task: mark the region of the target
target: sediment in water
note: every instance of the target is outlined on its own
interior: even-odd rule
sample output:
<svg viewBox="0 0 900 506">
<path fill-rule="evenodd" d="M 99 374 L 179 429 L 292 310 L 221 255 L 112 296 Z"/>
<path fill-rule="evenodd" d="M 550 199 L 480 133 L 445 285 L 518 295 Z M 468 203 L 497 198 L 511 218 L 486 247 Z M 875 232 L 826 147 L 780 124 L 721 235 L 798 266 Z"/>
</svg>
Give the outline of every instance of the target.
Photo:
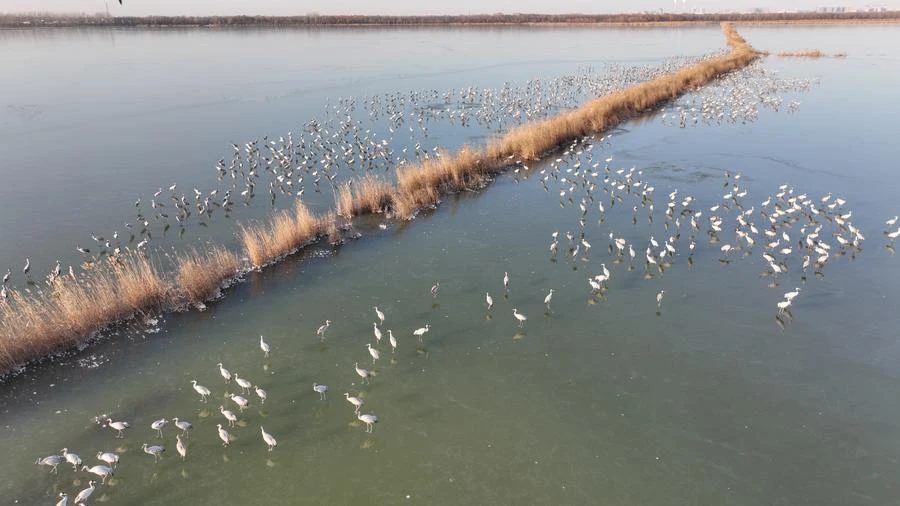
<svg viewBox="0 0 900 506">
<path fill-rule="evenodd" d="M 176 258 L 175 277 L 169 280 L 147 257 L 134 253 L 103 261 L 77 279 L 59 277 L 42 290 L 27 292 L 13 291 L 9 300 L 0 302 L 0 376 L 21 365 L 72 347 L 98 331 L 140 314 L 170 310 L 206 300 L 216 295 L 222 285 L 233 281 L 249 269 L 260 269 L 324 237 L 334 244 L 342 239 L 339 220 L 378 212 L 402 219 L 411 219 L 421 210 L 435 206 L 443 195 L 483 186 L 489 178 L 520 161 L 536 159 L 554 148 L 589 134 L 600 133 L 690 91 L 707 84 L 726 73 L 745 67 L 761 56 L 726 22 L 722 28 L 731 53 L 701 61 L 680 70 L 590 101 L 574 110 L 516 128 L 480 148 L 465 146 L 453 154 L 443 153 L 418 165 L 398 168 L 396 185 L 375 176 L 366 176 L 337 187 L 334 210 L 317 216 L 298 200 L 293 210 L 277 212 L 267 223 L 239 227 L 239 235 L 247 261 L 221 246 L 211 246 L 205 251 L 193 251 Z"/>
</svg>

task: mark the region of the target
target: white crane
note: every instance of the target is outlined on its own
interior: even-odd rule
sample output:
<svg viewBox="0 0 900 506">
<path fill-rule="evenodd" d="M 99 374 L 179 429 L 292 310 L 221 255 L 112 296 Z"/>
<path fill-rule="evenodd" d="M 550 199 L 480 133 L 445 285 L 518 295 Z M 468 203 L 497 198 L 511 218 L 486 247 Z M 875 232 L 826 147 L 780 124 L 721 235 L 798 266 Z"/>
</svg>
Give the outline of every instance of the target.
<svg viewBox="0 0 900 506">
<path fill-rule="evenodd" d="M 160 457 L 163 452 L 165 452 L 165 448 L 161 445 L 148 446 L 145 442 L 142 446 L 143 451 L 148 454 L 154 456 L 155 463 L 158 463 Z"/>
<path fill-rule="evenodd" d="M 355 362 L 355 369 L 357 374 L 362 378 L 363 382 L 368 384 L 369 383 L 368 379 L 371 373 L 367 370 L 359 367 L 357 362 L 356 364 Z"/>
<path fill-rule="evenodd" d="M 99 452 L 95 455 L 97 459 L 107 463 L 115 468 L 119 460 L 119 455 L 115 453 L 111 452 Z"/>
<path fill-rule="evenodd" d="M 129 423 L 124 421 L 117 421 L 107 420 L 107 426 L 117 431 L 117 438 L 123 438 L 125 430 L 130 427 Z"/>
<path fill-rule="evenodd" d="M 785 312 L 792 302 L 792 300 L 785 300 L 783 301 L 779 302 L 775 305 L 778 307 L 778 314 Z"/>
<path fill-rule="evenodd" d="M 243 378 L 240 378 L 237 373 L 233 373 L 233 377 L 235 381 L 242 389 L 242 393 L 249 393 L 253 383 Z"/>
<path fill-rule="evenodd" d="M 346 391 L 344 394 L 347 401 L 354 405 L 355 409 L 355 413 L 358 414 L 360 409 L 364 402 L 360 397 L 352 396 Z"/>
<path fill-rule="evenodd" d="M 228 420 L 229 426 L 234 427 L 237 420 L 237 416 L 231 411 L 224 408 L 221 404 L 219 409 L 221 414 Z"/>
<path fill-rule="evenodd" d="M 319 327 L 316 332 L 317 336 L 321 339 L 320 340 L 324 341 L 326 333 L 331 324 L 330 320 L 326 320 L 324 324 Z"/>
<path fill-rule="evenodd" d="M 490 309 L 491 311 L 494 302 L 491 296 L 487 291 L 485 294 L 485 300 L 489 311 Z"/>
<path fill-rule="evenodd" d="M 77 471 L 78 466 L 82 464 L 82 459 L 77 454 L 69 452 L 67 447 L 61 450 L 61 454 L 67 462 L 73 465 L 73 469 Z"/>
<path fill-rule="evenodd" d="M 264 441 L 268 446 L 268 451 L 272 451 L 275 447 L 277 443 L 276 439 L 270 434 L 264 431 L 264 428 L 261 426 L 260 428 L 262 437 Z"/>
<path fill-rule="evenodd" d="M 67 506 L 68 504 L 68 497 L 66 493 L 64 492 L 60 492 L 58 496 L 60 497 L 60 499 L 56 504 L 55 506 Z"/>
<path fill-rule="evenodd" d="M 313 390 L 319 394 L 321 400 L 327 400 L 327 396 L 326 394 L 328 390 L 328 386 L 323 384 L 319 384 L 314 382 Z"/>
<path fill-rule="evenodd" d="M 201 396 L 201 401 L 206 403 L 208 397 L 211 393 L 209 389 L 202 385 L 198 385 L 196 380 L 192 380 L 191 382 L 194 390 Z"/>
<path fill-rule="evenodd" d="M 794 291 L 788 292 L 784 294 L 784 299 L 788 301 L 791 301 L 798 296 L 801 290 L 801 288 L 797 287 Z"/>
<path fill-rule="evenodd" d="M 182 435 L 187 435 L 188 431 L 192 428 L 192 423 L 186 420 L 181 420 L 175 416 L 172 420 L 176 427 L 182 430 Z"/>
<path fill-rule="evenodd" d="M 383 312 L 379 310 L 377 306 L 373 307 L 377 317 L 382 325 L 385 319 L 385 316 Z"/>
<path fill-rule="evenodd" d="M 503 283 L 505 291 L 509 292 L 509 277 L 508 272 L 505 272 L 504 274 Z"/>
<path fill-rule="evenodd" d="M 220 373 L 225 380 L 227 382 L 228 382 L 232 379 L 232 375 L 231 372 L 224 368 L 222 363 L 220 362 L 221 363 L 217 363 Z"/>
<path fill-rule="evenodd" d="M 181 438 L 181 436 L 177 434 L 176 437 L 176 450 L 180 455 L 183 461 L 185 460 L 187 451 L 186 452 L 186 447 L 184 443 Z"/>
<path fill-rule="evenodd" d="M 267 392 L 259 386 L 257 385 L 258 386 L 254 386 L 254 388 L 255 392 L 260 399 L 261 400 L 261 404 L 264 404 L 266 399 L 267 399 Z"/>
<path fill-rule="evenodd" d="M 156 437 L 162 438 L 163 436 L 162 430 L 169 421 L 163 418 L 155 421 L 151 423 L 151 428 L 155 430 L 159 436 Z"/>
<path fill-rule="evenodd" d="M 217 424 L 217 428 L 219 437 L 223 442 L 223 446 L 227 447 L 230 443 L 233 438 L 221 425 L 222 424 Z"/>
<path fill-rule="evenodd" d="M 440 286 L 439 282 L 437 282 L 432 286 L 430 291 L 433 298 L 437 297 Z"/>
<path fill-rule="evenodd" d="M 389 341 L 392 347 L 392 353 L 395 353 L 397 346 L 397 341 L 395 337 L 393 335 L 391 330 L 388 330 L 389 337 Z"/>
<path fill-rule="evenodd" d="M 46 457 L 37 459 L 35 462 L 36 465 L 45 465 L 51 467 L 51 473 L 57 473 L 57 466 L 65 459 L 60 455 L 51 455 Z"/>
<path fill-rule="evenodd" d="M 260 349 L 263 351 L 265 359 L 269 357 L 269 353 L 271 349 L 268 343 L 265 342 L 262 335 L 260 335 L 259 343 Z"/>
<path fill-rule="evenodd" d="M 231 394 L 230 397 L 238 406 L 241 412 L 247 407 L 249 403 L 247 399 L 239 395 Z"/>
<path fill-rule="evenodd" d="M 662 290 L 656 295 L 656 299 L 658 307 L 659 309 L 661 306 L 662 300 L 666 290 Z"/>
<path fill-rule="evenodd" d="M 422 342 L 422 338 L 424 334 L 428 332 L 430 329 L 430 324 L 426 324 L 425 327 L 419 328 L 414 331 L 413 334 L 418 337 L 419 342 Z"/>
<path fill-rule="evenodd" d="M 372 347 L 371 343 L 367 343 L 366 347 L 373 360 L 373 366 L 380 357 L 380 352 L 376 349 Z"/>
<path fill-rule="evenodd" d="M 514 317 L 518 320 L 518 324 L 521 328 L 524 324 L 527 320 L 527 316 L 523 314 L 518 312 L 516 308 L 513 308 L 512 312 Z"/>
<path fill-rule="evenodd" d="M 378 417 L 373 414 L 358 414 L 356 417 L 366 425 L 366 432 L 369 433 L 373 432 L 373 428 L 374 424 L 378 422 Z"/>
<path fill-rule="evenodd" d="M 95 489 L 95 481 L 92 480 L 88 482 L 88 487 L 79 492 L 76 496 L 73 502 L 76 505 L 82 504 L 88 500 L 93 493 Z"/>
<path fill-rule="evenodd" d="M 554 290 L 550 289 L 549 293 L 545 296 L 544 301 L 545 306 L 546 306 L 548 310 L 550 308 L 550 304 L 553 296 Z"/>
<path fill-rule="evenodd" d="M 82 470 L 96 475 L 101 478 L 101 483 L 105 483 L 106 478 L 114 474 L 114 470 L 109 467 L 104 465 L 97 465 L 90 467 L 86 466 L 82 466 Z"/>
<path fill-rule="evenodd" d="M 378 327 L 378 326 L 377 322 L 373 322 L 373 327 L 374 335 L 376 338 L 377 342 L 381 343 L 380 342 L 382 338 L 382 333 Z"/>
</svg>

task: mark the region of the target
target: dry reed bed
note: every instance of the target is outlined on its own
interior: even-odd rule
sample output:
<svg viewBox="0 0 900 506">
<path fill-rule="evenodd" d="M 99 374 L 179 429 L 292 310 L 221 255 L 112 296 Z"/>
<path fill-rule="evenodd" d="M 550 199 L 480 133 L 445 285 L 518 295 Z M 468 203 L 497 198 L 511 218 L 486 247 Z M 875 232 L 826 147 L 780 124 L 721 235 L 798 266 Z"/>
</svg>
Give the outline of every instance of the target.
<svg viewBox="0 0 900 506">
<path fill-rule="evenodd" d="M 18 364 L 44 356 L 74 345 L 82 338 L 115 322 L 129 318 L 136 313 L 160 307 L 168 299 L 170 287 L 148 259 L 138 256 L 129 256 L 115 261 L 108 260 L 76 281 L 67 277 L 56 278 L 44 291 L 27 293 L 13 291 L 10 300 L 0 303 L 0 366 L 0 373 L 7 372 Z"/>
<path fill-rule="evenodd" d="M 221 246 L 213 245 L 207 251 L 199 252 L 196 249 L 182 255 L 178 264 L 175 280 L 183 298 L 192 303 L 200 303 L 213 297 L 224 283 L 235 276 L 240 267 L 239 259 L 234 253 Z"/>
<path fill-rule="evenodd" d="M 251 268 L 261 268 L 323 237 L 335 244 L 342 239 L 339 220 L 372 213 L 386 213 L 402 219 L 412 218 L 419 210 L 436 205 L 444 194 L 482 187 L 491 175 L 501 172 L 517 161 L 536 159 L 550 150 L 588 134 L 601 132 L 662 103 L 708 83 L 721 75 L 747 66 L 760 55 L 729 24 L 722 27 L 731 53 L 712 58 L 589 102 L 577 109 L 511 130 L 507 134 L 480 149 L 465 146 L 452 155 L 446 153 L 417 165 L 398 168 L 396 186 L 374 176 L 366 176 L 338 188 L 335 193 L 335 210 L 316 216 L 299 200 L 293 210 L 275 213 L 268 223 L 241 227 L 238 234 Z M 106 260 L 77 280 L 59 278 L 48 289 L 26 293 L 13 291 L 9 301 L 0 301 L 0 376 L 20 365 L 71 347 L 89 335 L 139 314 L 170 309 L 212 298 L 226 282 L 239 276 L 245 269 L 236 254 L 220 246 L 211 246 L 207 251 L 190 251 L 177 259 L 174 279 L 168 281 L 148 259 L 133 253 L 118 260 Z"/>
</svg>

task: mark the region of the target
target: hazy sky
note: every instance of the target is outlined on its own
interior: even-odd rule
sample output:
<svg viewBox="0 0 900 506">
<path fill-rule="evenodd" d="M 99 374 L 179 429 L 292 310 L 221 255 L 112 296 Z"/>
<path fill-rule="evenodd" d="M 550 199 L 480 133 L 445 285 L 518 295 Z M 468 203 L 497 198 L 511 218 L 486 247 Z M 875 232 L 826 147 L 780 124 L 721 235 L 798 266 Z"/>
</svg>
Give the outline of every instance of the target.
<svg viewBox="0 0 900 506">
<path fill-rule="evenodd" d="M 467 14 L 500 12 L 567 13 L 604 13 L 663 9 L 671 12 L 674 0 L 458 0 L 437 2 L 425 0 L 169 0 L 123 0 L 124 4 L 120 6 L 117 0 L 0 0 L 0 12 L 103 12 L 107 1 L 113 15 L 189 15 L 232 14 L 299 15 L 315 12 L 322 14 L 410 14 Z M 900 0 L 865 1 L 856 0 L 685 0 L 685 9 L 701 8 L 707 10 L 737 10 L 755 7 L 774 9 L 811 9 L 815 7 L 841 5 L 851 7 L 861 7 L 871 5 L 900 9 Z M 678 10 L 682 10 L 682 0 L 678 0 Z"/>
</svg>

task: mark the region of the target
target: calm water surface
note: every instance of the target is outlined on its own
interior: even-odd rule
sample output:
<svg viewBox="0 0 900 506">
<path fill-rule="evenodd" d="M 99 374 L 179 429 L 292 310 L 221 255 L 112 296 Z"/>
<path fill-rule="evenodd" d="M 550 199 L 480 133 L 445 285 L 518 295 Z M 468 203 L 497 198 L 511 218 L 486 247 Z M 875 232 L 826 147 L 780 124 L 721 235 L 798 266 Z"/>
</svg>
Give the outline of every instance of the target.
<svg viewBox="0 0 900 506">
<path fill-rule="evenodd" d="M 377 504 L 892 504 L 899 500 L 900 420 L 896 297 L 900 275 L 884 236 L 884 220 L 898 213 L 897 129 L 900 52 L 877 42 L 900 36 L 896 27 L 745 28 L 741 34 L 758 48 L 846 51 L 847 60 L 767 60 L 763 64 L 787 77 L 819 78 L 809 92 L 787 97 L 802 103 L 797 113 L 764 111 L 755 123 L 679 128 L 656 120 L 626 125 L 593 149 L 595 162 L 613 156 L 613 168 L 636 168 L 656 190 L 656 222 L 632 224 L 632 199 L 610 206 L 601 224 L 594 204 L 584 233 L 593 246 L 586 261 L 549 253 L 550 233 L 578 230 L 578 203 L 561 205 L 556 180 L 545 193 L 538 178 L 549 163 L 534 164 L 527 177 L 502 176 L 483 192 L 447 197 L 437 211 L 381 231 L 369 223 L 357 224 L 363 238 L 335 249 L 322 245 L 245 279 L 205 311 L 168 315 L 146 333 L 127 332 L 0 384 L 0 489 L 11 504 L 53 504 L 56 492 L 78 493 L 91 475 L 61 465 L 57 476 L 31 463 L 66 446 L 92 465 L 99 450 L 122 454 L 116 477 L 93 497 L 114 504 L 346 504 L 362 500 Z M 0 259 L 14 268 L 28 255 L 37 266 L 72 257 L 89 232 L 115 229 L 133 210 L 133 199 L 175 182 L 186 188 L 214 181 L 213 165 L 236 142 L 296 130 L 330 99 L 411 89 L 489 87 L 575 72 L 584 65 L 657 63 L 670 56 L 697 56 L 721 47 L 719 28 L 633 30 L 558 29 L 247 31 L 78 31 L 1 32 L 3 65 L 23 77 L 0 85 L 0 146 L 5 154 L 0 189 Z M 750 257 L 735 252 L 728 262 L 701 231 L 691 267 L 686 259 L 687 231 L 678 241 L 680 253 L 666 274 L 645 280 L 642 263 L 617 262 L 607 249 L 609 232 L 633 242 L 640 258 L 649 236 L 668 238 L 661 215 L 669 191 L 694 196 L 703 212 L 722 200 L 725 171 L 742 171 L 747 206 L 759 204 L 786 183 L 816 199 L 830 191 L 845 198 L 867 240 L 855 258 L 834 256 L 820 275 L 802 281 L 798 257 L 773 289 L 758 247 Z M 232 409 L 217 361 L 268 390 L 264 405 L 253 394 L 229 449 L 216 436 L 219 403 Z M 172 426 L 163 432 L 167 455 L 156 465 L 140 444 L 158 442 L 148 424 L 174 415 L 194 422 L 186 462 L 177 457 Z M 373 367 L 364 345 L 371 341 L 376 304 L 400 342 L 394 355 L 384 341 L 371 385 L 361 385 L 352 366 Z M 341 394 L 361 394 L 380 421 L 368 435 Z M 232 244 L 233 221 L 220 218 L 208 233 L 189 233 L 171 245 L 209 238 Z M 775 324 L 776 302 L 795 285 L 803 287 L 784 330 Z M 602 261 L 613 274 L 605 298 L 591 298 L 585 279 L 600 272 Z M 101 412 L 132 423 L 123 440 L 91 421 Z M 454 148 L 470 133 L 446 130 L 428 141 Z M 236 218 L 264 217 L 271 205 L 256 201 Z M 276 450 L 268 453 L 258 432 L 261 424 L 279 440 Z M 190 387 L 193 378 L 214 391 L 205 405 Z M 324 343 L 314 331 L 326 318 L 334 321 Z M 328 401 L 319 401 L 312 382 L 329 384 Z M 274 347 L 265 360 L 256 342 L 260 333 Z M 411 332 L 427 323 L 433 327 L 420 345 Z M 516 328 L 512 307 L 529 316 L 524 329 Z M 556 290 L 550 312 L 541 303 L 549 288 Z M 436 300 L 427 293 L 435 280 L 442 284 Z M 655 296 L 663 288 L 667 293 L 658 315 Z M 503 293 L 502 273 L 510 272 L 511 290 Z M 495 298 L 492 312 L 483 304 L 486 290 Z"/>
</svg>

